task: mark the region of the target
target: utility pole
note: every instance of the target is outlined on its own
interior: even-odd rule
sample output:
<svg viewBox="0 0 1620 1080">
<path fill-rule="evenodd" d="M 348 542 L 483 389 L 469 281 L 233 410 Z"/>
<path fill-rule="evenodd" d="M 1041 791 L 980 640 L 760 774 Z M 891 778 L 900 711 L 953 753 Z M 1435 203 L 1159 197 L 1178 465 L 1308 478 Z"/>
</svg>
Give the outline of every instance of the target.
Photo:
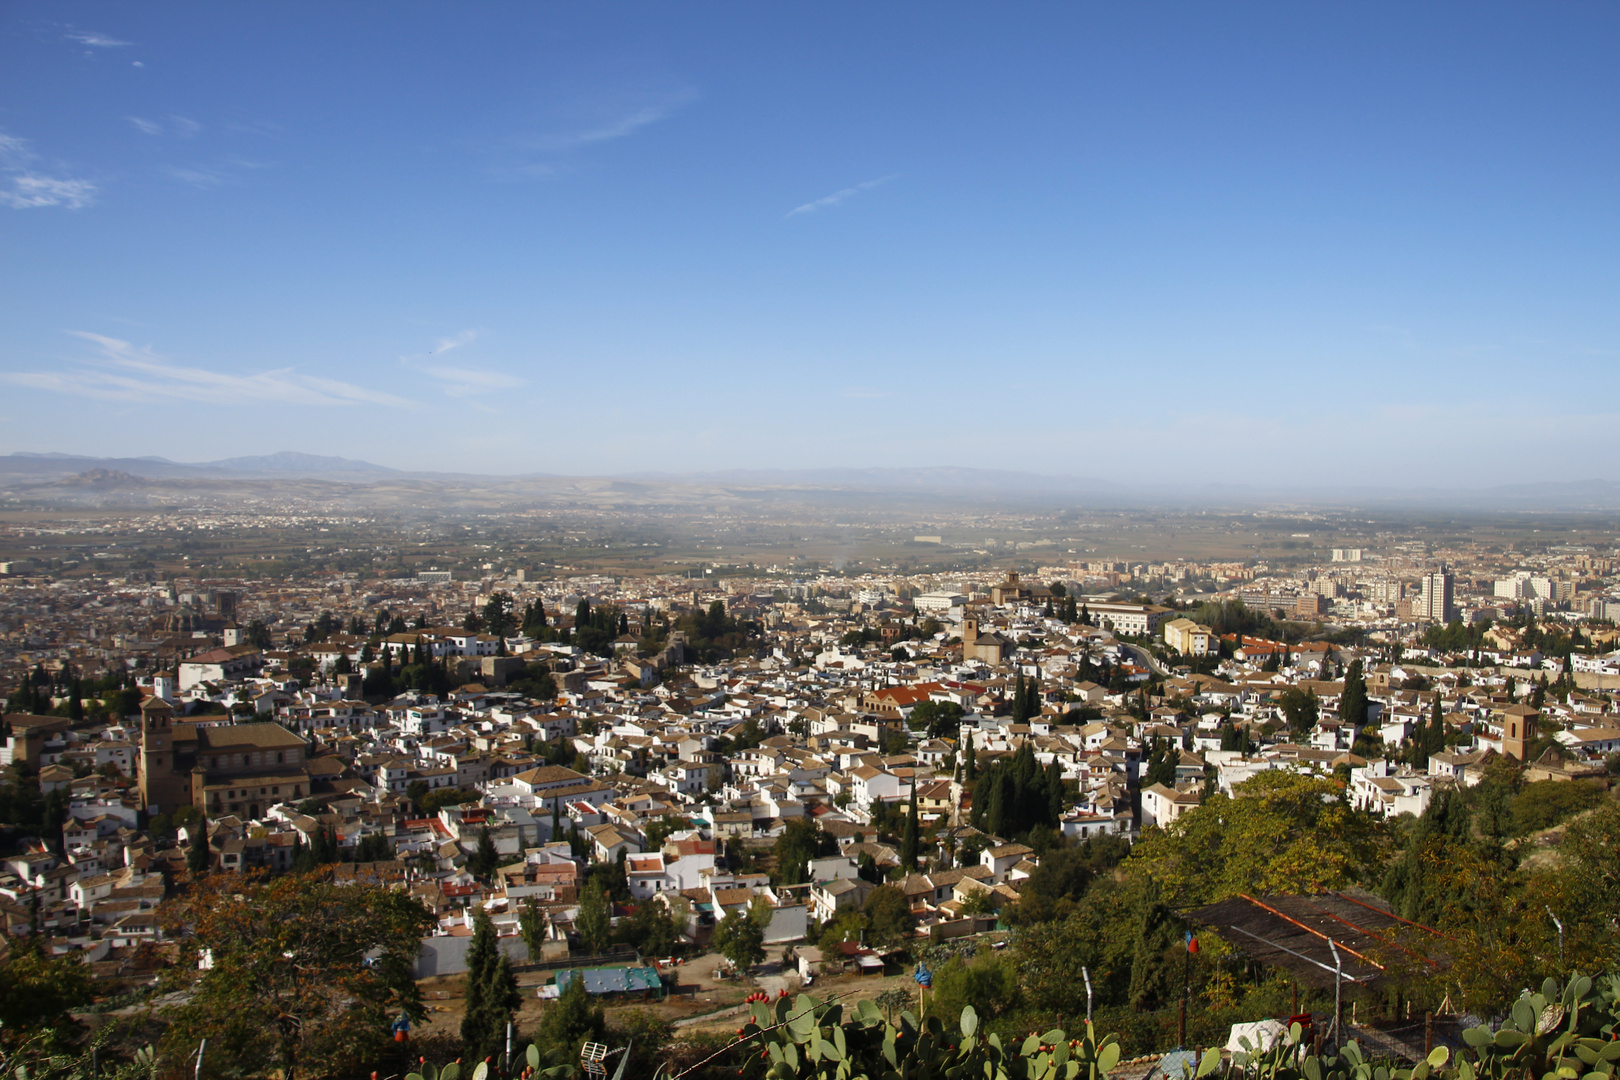
<svg viewBox="0 0 1620 1080">
<path fill-rule="evenodd" d="M 1336 942 L 1330 939 L 1329 944 L 1335 962 L 1335 1004 L 1333 1032 L 1335 1049 L 1343 1043 L 1342 1028 L 1342 958 L 1336 946 Z"/>
</svg>

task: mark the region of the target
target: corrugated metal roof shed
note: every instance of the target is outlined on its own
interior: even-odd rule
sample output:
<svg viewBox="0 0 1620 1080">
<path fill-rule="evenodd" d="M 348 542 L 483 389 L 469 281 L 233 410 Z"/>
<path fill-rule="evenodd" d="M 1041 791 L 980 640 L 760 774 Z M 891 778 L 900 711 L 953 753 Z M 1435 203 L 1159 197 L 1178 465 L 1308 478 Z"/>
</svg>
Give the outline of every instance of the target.
<svg viewBox="0 0 1620 1080">
<path fill-rule="evenodd" d="M 1287 970 L 1301 983 L 1326 989 L 1334 986 L 1335 965 L 1330 942 L 1339 950 L 1346 982 L 1373 983 L 1391 966 L 1409 964 L 1444 967 L 1450 960 L 1435 947 L 1442 936 L 1438 931 L 1395 915 L 1384 901 L 1357 888 L 1308 896 L 1233 897 L 1190 913 L 1193 921 L 1219 933 L 1221 937 L 1256 961 Z"/>
<path fill-rule="evenodd" d="M 617 993 L 660 993 L 662 985 L 657 973 L 653 969 L 644 967 L 606 967 L 608 968 L 572 969 L 559 972 L 555 980 L 559 990 L 566 990 L 575 978 L 583 977 L 587 993 L 593 995 Z"/>
</svg>

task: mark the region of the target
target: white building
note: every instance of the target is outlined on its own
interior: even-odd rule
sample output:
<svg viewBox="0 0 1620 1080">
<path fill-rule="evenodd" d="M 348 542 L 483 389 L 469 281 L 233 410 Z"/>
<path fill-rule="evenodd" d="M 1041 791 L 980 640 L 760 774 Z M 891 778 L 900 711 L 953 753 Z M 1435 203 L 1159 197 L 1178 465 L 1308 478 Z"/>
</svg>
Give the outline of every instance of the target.
<svg viewBox="0 0 1620 1080">
<path fill-rule="evenodd" d="M 917 596 L 913 601 L 914 608 L 920 614 L 948 614 L 952 608 L 961 608 L 967 604 L 968 598 L 964 595 L 952 593 L 931 593 Z"/>
</svg>

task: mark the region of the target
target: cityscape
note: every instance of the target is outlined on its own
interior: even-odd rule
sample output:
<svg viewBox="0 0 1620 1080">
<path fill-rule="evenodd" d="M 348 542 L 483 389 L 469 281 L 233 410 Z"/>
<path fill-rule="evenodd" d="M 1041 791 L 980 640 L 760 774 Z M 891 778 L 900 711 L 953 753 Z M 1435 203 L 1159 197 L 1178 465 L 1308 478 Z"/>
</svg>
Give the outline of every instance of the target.
<svg viewBox="0 0 1620 1080">
<path fill-rule="evenodd" d="M 336 516 L 290 503 L 277 510 L 36 509 L 14 513 L 0 536 L 8 805 L 16 822 L 35 782 L 50 827 L 5 857 L 0 889 L 8 933 L 45 935 L 115 992 L 157 982 L 179 942 L 161 913 L 203 875 L 291 875 L 320 865 L 410 896 L 428 914 L 411 973 L 426 988 L 467 978 L 475 912 L 484 914 L 527 999 L 512 1013 L 531 1022 L 558 970 L 618 972 L 583 984 L 606 1000 L 656 998 L 665 1024 L 744 998 L 738 968 L 773 994 L 839 978 L 899 983 L 906 952 L 1028 933 L 1060 903 L 1071 851 L 1129 860 L 1142 841 L 1264 781 L 1321 784 L 1371 828 L 1430 818 L 1460 793 L 1496 788 L 1508 772 L 1524 794 L 1562 787 L 1591 796 L 1547 799 L 1545 826 L 1592 807 L 1620 768 L 1620 560 L 1609 524 L 1590 515 L 1470 523 L 1320 511 L 1156 513 L 1154 554 L 1131 556 L 1142 512 L 993 512 L 844 524 L 728 515 L 582 511 L 419 519 L 375 511 Z M 1038 811 L 1007 788 L 1025 760 L 1042 785 Z M 1211 554 L 1199 559 L 1163 555 L 1171 530 Z M 752 920 L 758 933 L 738 947 L 723 926 Z M 418 1038 L 455 1029 L 430 1011 Z M 1361 879 L 1360 869 L 1318 882 L 1340 888 Z"/>
</svg>

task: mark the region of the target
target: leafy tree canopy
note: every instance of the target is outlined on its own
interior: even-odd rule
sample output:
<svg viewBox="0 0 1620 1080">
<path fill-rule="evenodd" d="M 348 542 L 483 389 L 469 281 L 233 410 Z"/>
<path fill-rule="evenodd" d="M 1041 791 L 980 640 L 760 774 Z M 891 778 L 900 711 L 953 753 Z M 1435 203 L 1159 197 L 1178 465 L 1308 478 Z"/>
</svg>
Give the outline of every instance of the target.
<svg viewBox="0 0 1620 1080">
<path fill-rule="evenodd" d="M 164 906 L 160 917 L 188 955 L 171 973 L 190 996 L 175 1012 L 163 1044 L 178 1061 L 206 1035 L 215 1069 L 239 1074 L 260 1075 L 273 1065 L 288 1080 L 300 1076 L 353 1074 L 381 1058 L 392 1020 L 403 1013 L 419 1020 L 423 1013 L 413 971 L 421 937 L 434 926 L 433 914 L 406 893 L 363 883 L 336 883 L 328 870 L 273 878 L 215 875 Z M 194 961 L 206 951 L 212 964 L 204 971 Z"/>
<path fill-rule="evenodd" d="M 1379 865 L 1388 840 L 1382 822 L 1349 807 L 1339 783 L 1284 771 L 1266 771 L 1237 786 L 1233 796 L 1216 795 L 1163 829 L 1150 829 L 1138 844 L 1132 863 L 1162 884 L 1169 906 L 1182 910 L 1238 894 L 1305 893 L 1345 887 L 1360 880 Z"/>
</svg>

